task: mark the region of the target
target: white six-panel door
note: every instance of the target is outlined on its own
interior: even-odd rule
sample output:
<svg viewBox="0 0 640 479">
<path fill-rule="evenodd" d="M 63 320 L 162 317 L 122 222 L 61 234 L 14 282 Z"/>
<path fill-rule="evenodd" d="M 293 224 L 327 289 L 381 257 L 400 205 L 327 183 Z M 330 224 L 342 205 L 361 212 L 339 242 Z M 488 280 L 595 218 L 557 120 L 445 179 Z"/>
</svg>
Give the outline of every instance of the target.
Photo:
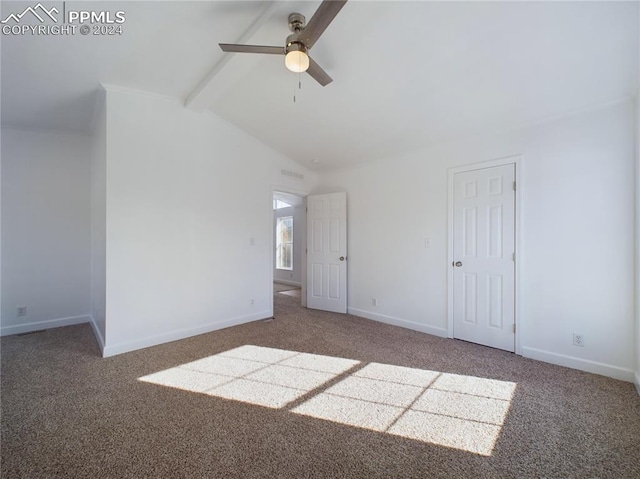
<svg viewBox="0 0 640 479">
<path fill-rule="evenodd" d="M 510 351 L 515 351 L 515 193 L 514 188 L 515 164 L 499 166 L 454 174 L 453 249 L 453 303 L 453 334 L 456 338 Z"/>
<path fill-rule="evenodd" d="M 307 197 L 307 297 L 307 308 L 336 312 L 346 313 L 347 307 L 347 224 L 346 193 L 335 193 L 322 195 L 312 195 Z"/>
</svg>

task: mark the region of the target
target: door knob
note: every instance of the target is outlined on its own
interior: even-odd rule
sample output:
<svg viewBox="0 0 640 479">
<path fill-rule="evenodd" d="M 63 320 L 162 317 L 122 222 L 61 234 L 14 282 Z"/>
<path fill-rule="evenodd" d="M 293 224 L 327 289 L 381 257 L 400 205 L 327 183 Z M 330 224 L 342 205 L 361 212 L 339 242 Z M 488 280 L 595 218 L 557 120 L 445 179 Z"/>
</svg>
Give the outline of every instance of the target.
<svg viewBox="0 0 640 479">
<path fill-rule="evenodd" d="M 345 259 L 344 255 L 343 257 L 342 255 L 339 259 L 340 261 L 344 261 Z"/>
<path fill-rule="evenodd" d="M 454 264 L 455 267 L 460 267 L 462 266 L 462 262 L 460 261 L 456 261 Z"/>
</svg>

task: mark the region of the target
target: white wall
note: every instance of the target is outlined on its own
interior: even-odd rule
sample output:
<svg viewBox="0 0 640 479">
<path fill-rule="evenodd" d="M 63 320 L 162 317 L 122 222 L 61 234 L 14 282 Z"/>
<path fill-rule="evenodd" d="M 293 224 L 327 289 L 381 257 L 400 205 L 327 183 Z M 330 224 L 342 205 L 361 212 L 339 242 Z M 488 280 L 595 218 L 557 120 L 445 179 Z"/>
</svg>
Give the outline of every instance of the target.
<svg viewBox="0 0 640 479">
<path fill-rule="evenodd" d="M 89 166 L 90 142 L 88 137 L 51 132 L 41 132 L 2 128 L 2 161 L 1 190 L 2 198 L 1 233 L 2 299 L 0 325 L 0 334 L 11 334 L 89 321 L 90 219 Z M 16 317 L 16 306 L 27 306 L 27 317 Z"/>
<path fill-rule="evenodd" d="M 303 195 L 313 186 L 314 175 L 214 116 L 191 112 L 179 102 L 148 95 L 107 89 L 106 229 L 106 356 L 253 320 L 272 316 L 271 278 L 272 264 L 272 188 L 280 186 L 286 191 L 299 191 Z M 282 167 L 305 174 L 305 181 L 294 180 L 281 174 Z"/>
<path fill-rule="evenodd" d="M 101 90 L 98 94 L 100 98 L 95 127 L 91 140 L 91 289 L 90 294 L 92 323 L 96 337 L 102 350 L 104 349 L 106 332 L 106 306 L 105 302 L 106 286 L 106 150 L 107 144 L 105 92 Z"/>
<path fill-rule="evenodd" d="M 364 166 L 322 175 L 316 193 L 342 190 L 348 193 L 349 239 L 349 312 L 443 336 L 447 327 L 447 180 L 448 168 L 523 154 L 522 185 L 523 240 L 518 259 L 521 269 L 519 325 L 523 355 L 632 381 L 634 367 L 634 266 L 630 259 L 634 254 L 634 107 L 631 102 L 501 134 L 462 141 Z M 572 345 L 572 332 L 585 334 L 586 346 L 582 348 Z M 431 247 L 425 248 L 425 237 L 430 237 Z M 371 306 L 375 296 L 379 306 Z"/>
<path fill-rule="evenodd" d="M 638 80 L 638 91 L 635 98 L 636 104 L 636 173 L 635 177 L 636 185 L 636 203 L 635 207 L 636 213 L 635 257 L 636 261 L 636 289 L 635 293 L 636 335 L 636 364 L 634 381 L 638 392 L 640 395 L 640 80 Z M 640 10 L 639 8 L 638 23 L 638 72 L 640 77 Z"/>
<path fill-rule="evenodd" d="M 634 381 L 637 390 L 640 395 L 640 88 L 635 100 L 636 104 L 636 154 L 635 173 L 636 188 L 635 192 L 636 196 L 635 209 L 636 214 L 635 219 L 636 230 L 635 233 L 635 263 L 636 267 L 635 286 L 635 304 L 636 326 L 636 363 Z"/>
<path fill-rule="evenodd" d="M 304 205 L 298 205 L 279 209 L 273 211 L 274 221 L 274 249 L 275 243 L 276 220 L 280 217 L 293 216 L 293 270 L 283 270 L 275 268 L 276 262 L 275 253 L 273 263 L 274 271 L 274 280 L 292 284 L 301 285 L 302 281 L 302 265 L 303 257 L 302 253 L 305 246 L 303 242 L 305 225 L 304 218 L 305 213 L 304 209 Z"/>
</svg>

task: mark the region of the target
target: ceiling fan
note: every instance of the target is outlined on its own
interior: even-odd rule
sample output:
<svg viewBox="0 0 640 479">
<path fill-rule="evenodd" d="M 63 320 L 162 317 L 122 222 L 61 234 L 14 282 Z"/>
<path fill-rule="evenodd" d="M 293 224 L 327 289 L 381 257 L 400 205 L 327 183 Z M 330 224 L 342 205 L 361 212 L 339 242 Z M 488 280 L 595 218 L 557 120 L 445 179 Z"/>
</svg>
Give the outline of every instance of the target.
<svg viewBox="0 0 640 479">
<path fill-rule="evenodd" d="M 306 72 L 324 87 L 333 80 L 308 54 L 309 51 L 342 8 L 347 0 L 324 0 L 314 14 L 309 22 L 305 24 L 305 17 L 299 13 L 291 13 L 288 18 L 289 28 L 292 34 L 288 36 L 284 47 L 231 44 L 220 43 L 219 45 L 223 51 L 235 53 L 252 53 L 285 55 L 285 64 L 288 69 L 294 72 Z"/>
</svg>

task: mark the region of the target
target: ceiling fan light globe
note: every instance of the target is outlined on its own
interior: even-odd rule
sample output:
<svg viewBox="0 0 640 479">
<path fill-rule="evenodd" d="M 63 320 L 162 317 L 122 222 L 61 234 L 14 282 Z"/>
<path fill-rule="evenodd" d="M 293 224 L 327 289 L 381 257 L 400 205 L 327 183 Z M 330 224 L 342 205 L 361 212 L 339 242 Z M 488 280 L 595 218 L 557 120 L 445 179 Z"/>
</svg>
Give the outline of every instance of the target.
<svg viewBox="0 0 640 479">
<path fill-rule="evenodd" d="M 307 54 L 302 51 L 294 50 L 288 52 L 285 57 L 285 64 L 288 69 L 293 72 L 299 73 L 304 72 L 309 68 L 309 58 Z"/>
</svg>

